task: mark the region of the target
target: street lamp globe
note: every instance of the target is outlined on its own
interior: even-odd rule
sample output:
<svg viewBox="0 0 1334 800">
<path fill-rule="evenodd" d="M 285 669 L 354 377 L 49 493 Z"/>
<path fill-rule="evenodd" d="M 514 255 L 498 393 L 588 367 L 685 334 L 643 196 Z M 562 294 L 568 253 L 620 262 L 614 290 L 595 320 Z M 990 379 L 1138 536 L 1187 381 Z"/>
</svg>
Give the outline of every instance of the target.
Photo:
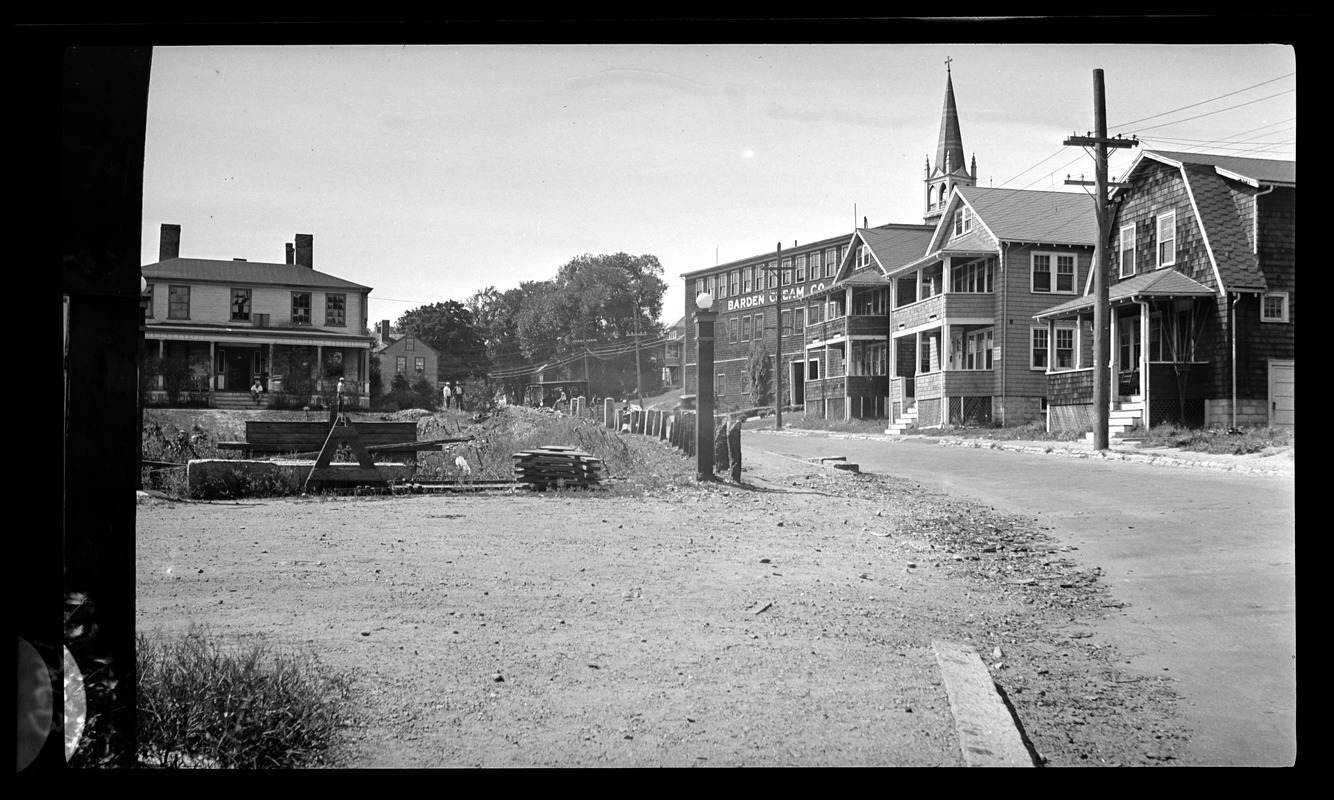
<svg viewBox="0 0 1334 800">
<path fill-rule="evenodd" d="M 706 312 L 710 310 L 715 299 L 708 292 L 702 292 L 695 298 L 695 302 L 698 309 Z"/>
</svg>

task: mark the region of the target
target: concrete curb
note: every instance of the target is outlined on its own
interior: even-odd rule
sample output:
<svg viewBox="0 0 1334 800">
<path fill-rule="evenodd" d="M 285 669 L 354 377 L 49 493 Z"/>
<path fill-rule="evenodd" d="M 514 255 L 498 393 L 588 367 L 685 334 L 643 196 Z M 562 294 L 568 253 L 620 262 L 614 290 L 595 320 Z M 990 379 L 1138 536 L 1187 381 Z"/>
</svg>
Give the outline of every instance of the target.
<svg viewBox="0 0 1334 800">
<path fill-rule="evenodd" d="M 991 449 L 1109 461 L 1122 461 L 1183 468 L 1190 468 L 1263 475 L 1290 476 L 1294 474 L 1292 470 L 1248 466 L 1215 460 L 1180 458 L 1171 456 L 1142 453 L 1132 453 L 1112 450 L 1102 451 L 1088 450 L 1056 443 L 1049 445 L 1032 445 L 990 441 L 957 440 L 942 438 L 938 444 L 950 446 L 967 447 L 978 449 Z"/>
<path fill-rule="evenodd" d="M 815 436 L 819 438 L 899 442 L 911 439 L 934 439 L 937 445 L 1001 450 L 1107 461 L 1122 461 L 1183 468 L 1205 469 L 1245 474 L 1291 477 L 1295 474 L 1294 468 L 1281 468 L 1255 467 L 1218 460 L 1182 458 L 1171 456 L 1110 450 L 1096 451 L 1062 442 L 1047 444 L 1023 444 L 1001 441 L 901 435 L 857 434 L 835 433 L 797 429 L 786 429 L 782 431 L 756 430 L 746 432 L 774 436 Z"/>
<path fill-rule="evenodd" d="M 958 736 L 963 759 L 967 766 L 991 766 L 1032 767 L 1036 764 L 1007 706 L 998 693 L 989 672 L 974 647 L 946 641 L 933 641 L 932 645 L 943 677 Z"/>
</svg>

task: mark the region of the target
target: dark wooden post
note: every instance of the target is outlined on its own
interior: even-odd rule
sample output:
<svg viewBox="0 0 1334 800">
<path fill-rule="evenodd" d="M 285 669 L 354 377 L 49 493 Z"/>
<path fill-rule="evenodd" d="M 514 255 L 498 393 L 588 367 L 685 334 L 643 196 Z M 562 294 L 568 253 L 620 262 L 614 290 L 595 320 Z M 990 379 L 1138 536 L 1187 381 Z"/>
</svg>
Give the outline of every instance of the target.
<svg viewBox="0 0 1334 800">
<path fill-rule="evenodd" d="M 706 293 L 697 297 L 697 310 L 694 315 L 696 332 L 698 391 L 696 426 L 697 481 L 712 481 L 714 468 L 713 418 L 714 396 L 714 327 L 717 314 L 711 311 L 713 299 Z"/>
</svg>

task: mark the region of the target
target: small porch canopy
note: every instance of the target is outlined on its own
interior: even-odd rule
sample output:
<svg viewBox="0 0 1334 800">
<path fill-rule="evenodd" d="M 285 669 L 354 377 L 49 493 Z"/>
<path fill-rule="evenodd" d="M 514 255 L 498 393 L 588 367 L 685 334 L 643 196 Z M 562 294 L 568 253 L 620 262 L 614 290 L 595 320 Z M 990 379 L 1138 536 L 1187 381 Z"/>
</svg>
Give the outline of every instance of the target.
<svg viewBox="0 0 1334 800">
<path fill-rule="evenodd" d="M 1152 300 L 1203 299 L 1215 297 L 1217 292 L 1171 268 L 1137 276 L 1117 283 L 1109 287 L 1109 306 L 1116 307 Z M 1096 297 L 1092 295 L 1086 295 L 1047 309 L 1033 316 L 1036 320 L 1044 322 L 1075 318 L 1093 313 Z"/>
</svg>

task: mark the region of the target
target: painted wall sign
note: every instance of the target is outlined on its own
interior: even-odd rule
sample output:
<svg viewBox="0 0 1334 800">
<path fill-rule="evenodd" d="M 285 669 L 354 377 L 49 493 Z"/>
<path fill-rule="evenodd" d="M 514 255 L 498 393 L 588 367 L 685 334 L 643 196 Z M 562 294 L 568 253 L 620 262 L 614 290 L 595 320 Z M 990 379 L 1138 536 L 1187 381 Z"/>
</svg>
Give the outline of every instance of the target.
<svg viewBox="0 0 1334 800">
<path fill-rule="evenodd" d="M 746 296 L 728 299 L 724 311 L 732 311 L 752 308 L 777 303 L 777 291 L 772 291 L 755 293 Z M 783 301 L 786 302 L 803 299 L 808 289 L 813 292 L 823 290 L 827 285 L 822 282 L 798 286 L 783 288 Z"/>
</svg>

